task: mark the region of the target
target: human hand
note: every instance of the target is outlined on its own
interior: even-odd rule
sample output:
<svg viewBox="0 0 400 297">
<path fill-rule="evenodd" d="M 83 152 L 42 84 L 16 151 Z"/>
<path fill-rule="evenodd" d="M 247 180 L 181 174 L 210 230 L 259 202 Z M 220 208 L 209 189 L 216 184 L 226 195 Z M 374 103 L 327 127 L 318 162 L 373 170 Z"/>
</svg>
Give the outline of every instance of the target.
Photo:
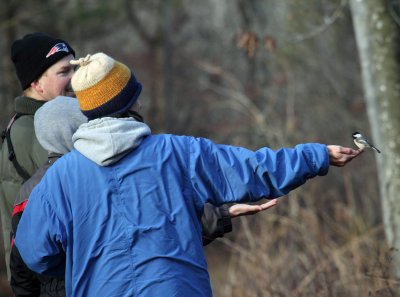
<svg viewBox="0 0 400 297">
<path fill-rule="evenodd" d="M 360 154 L 362 153 L 362 150 L 357 150 L 352 148 L 344 147 L 336 145 L 329 145 L 327 146 L 329 154 L 330 165 L 341 167 L 345 165 Z"/>
<path fill-rule="evenodd" d="M 229 213 L 231 217 L 232 218 L 240 216 L 248 215 L 252 215 L 257 213 L 268 209 L 274 206 L 278 203 L 277 199 L 273 199 L 261 205 L 240 204 L 236 204 L 229 207 Z"/>
</svg>

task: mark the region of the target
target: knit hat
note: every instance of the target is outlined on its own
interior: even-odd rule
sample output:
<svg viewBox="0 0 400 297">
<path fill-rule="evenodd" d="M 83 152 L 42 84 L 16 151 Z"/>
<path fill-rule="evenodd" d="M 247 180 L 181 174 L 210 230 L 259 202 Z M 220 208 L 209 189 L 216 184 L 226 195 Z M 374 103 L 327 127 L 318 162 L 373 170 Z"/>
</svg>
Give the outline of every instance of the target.
<svg viewBox="0 0 400 297">
<path fill-rule="evenodd" d="M 65 154 L 73 149 L 72 135 L 76 132 L 80 125 L 87 122 L 87 118 L 80 112 L 78 101 L 74 98 L 62 96 L 59 96 L 54 99 L 47 102 L 36 111 L 34 118 L 34 124 L 36 136 L 42 147 L 48 152 L 60 154 Z"/>
<path fill-rule="evenodd" d="M 80 67 L 73 75 L 71 81 L 72 87 L 79 102 L 81 111 L 87 116 L 89 120 L 102 117 L 122 114 L 128 111 L 132 105 L 136 102 L 141 92 L 142 86 L 136 79 L 132 71 L 125 65 L 117 61 L 103 53 L 97 53 L 78 60 L 71 61 L 71 64 L 79 65 Z"/>
<path fill-rule="evenodd" d="M 11 58 L 15 66 L 17 75 L 20 81 L 23 90 L 27 89 L 33 81 L 37 79 L 50 67 L 64 57 L 71 54 L 75 56 L 74 50 L 64 40 L 55 38 L 44 33 L 37 32 L 35 33 L 27 34 L 21 39 L 14 41 L 11 48 Z"/>
</svg>

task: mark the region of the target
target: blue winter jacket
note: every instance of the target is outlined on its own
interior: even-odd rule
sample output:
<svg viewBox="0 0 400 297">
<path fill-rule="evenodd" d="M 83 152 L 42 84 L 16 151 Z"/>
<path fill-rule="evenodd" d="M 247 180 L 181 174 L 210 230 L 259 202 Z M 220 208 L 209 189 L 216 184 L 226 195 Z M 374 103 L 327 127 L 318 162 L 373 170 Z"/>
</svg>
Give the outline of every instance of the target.
<svg viewBox="0 0 400 297">
<path fill-rule="evenodd" d="M 76 149 L 60 159 L 50 168 L 40 183 L 33 191 L 19 225 L 15 243 L 27 265 L 33 270 L 40 273 L 59 276 L 65 272 L 67 296 L 182 296 L 212 296 L 208 272 L 202 245 L 200 218 L 206 201 L 218 205 L 230 202 L 257 201 L 265 197 L 272 198 L 284 195 L 316 175 L 326 175 L 329 165 L 329 158 L 326 146 L 321 144 L 302 144 L 295 147 L 276 150 L 264 148 L 254 152 L 244 148 L 218 144 L 206 139 L 183 136 L 165 135 L 143 135 L 132 150 L 127 150 L 113 163 L 106 166 L 100 166 Z M 113 142 L 113 136 L 106 141 Z"/>
</svg>

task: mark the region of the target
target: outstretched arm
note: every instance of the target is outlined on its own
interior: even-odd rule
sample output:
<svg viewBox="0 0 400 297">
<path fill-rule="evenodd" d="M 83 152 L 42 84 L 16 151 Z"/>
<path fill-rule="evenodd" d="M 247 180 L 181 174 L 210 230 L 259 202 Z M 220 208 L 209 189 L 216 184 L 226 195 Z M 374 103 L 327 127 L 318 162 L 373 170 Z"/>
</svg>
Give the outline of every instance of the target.
<svg viewBox="0 0 400 297">
<path fill-rule="evenodd" d="M 283 148 L 275 150 L 266 147 L 253 151 L 241 147 L 218 145 L 203 139 L 195 139 L 191 145 L 189 174 L 194 196 L 204 199 L 203 201 L 218 205 L 226 203 L 240 203 L 255 202 L 265 198 L 277 198 L 285 195 L 296 188 L 302 185 L 308 180 L 316 176 L 322 176 L 328 174 L 330 162 L 328 149 L 326 145 L 316 143 L 300 144 L 293 148 Z"/>
<path fill-rule="evenodd" d="M 219 237 L 223 237 L 223 235 L 232 231 L 232 223 L 231 218 L 247 215 L 252 215 L 265 210 L 269 209 L 277 204 L 277 199 L 274 199 L 260 205 L 241 204 L 237 204 L 229 206 L 226 204 L 219 207 L 214 206 L 208 203 L 205 205 L 204 212 L 202 218 L 202 226 L 203 246 L 207 245 Z"/>
</svg>

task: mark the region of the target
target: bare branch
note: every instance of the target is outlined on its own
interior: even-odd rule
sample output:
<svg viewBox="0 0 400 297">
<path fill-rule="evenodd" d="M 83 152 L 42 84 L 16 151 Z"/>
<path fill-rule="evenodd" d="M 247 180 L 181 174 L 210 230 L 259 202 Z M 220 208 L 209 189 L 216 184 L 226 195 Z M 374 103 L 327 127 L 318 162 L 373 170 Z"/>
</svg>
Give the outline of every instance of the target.
<svg viewBox="0 0 400 297">
<path fill-rule="evenodd" d="M 324 32 L 341 17 L 342 13 L 342 12 L 347 4 L 348 0 L 342 0 L 340 4 L 330 16 L 324 16 L 323 19 L 324 20 L 323 24 L 304 34 L 297 34 L 295 37 L 288 40 L 288 43 L 297 43 L 314 37 Z"/>
</svg>

